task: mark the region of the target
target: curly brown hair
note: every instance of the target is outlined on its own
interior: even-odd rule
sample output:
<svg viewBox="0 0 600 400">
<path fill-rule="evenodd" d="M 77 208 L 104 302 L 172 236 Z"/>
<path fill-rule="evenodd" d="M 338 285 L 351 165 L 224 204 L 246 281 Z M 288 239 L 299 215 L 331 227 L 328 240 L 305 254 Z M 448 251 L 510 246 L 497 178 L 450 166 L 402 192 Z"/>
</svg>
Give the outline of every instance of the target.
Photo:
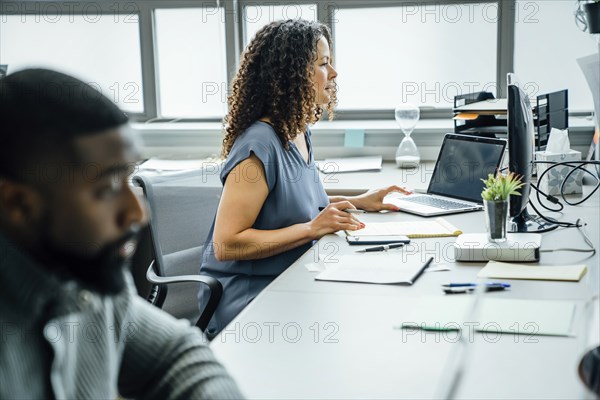
<svg viewBox="0 0 600 400">
<path fill-rule="evenodd" d="M 228 98 L 229 111 L 224 120 L 225 136 L 223 140 L 222 157 L 227 157 L 236 139 L 253 123 L 261 117 L 269 117 L 272 124 L 284 147 L 289 150 L 289 141 L 306 130 L 306 125 L 317 122 L 323 114 L 323 109 L 317 102 L 313 84 L 314 69 L 313 64 L 317 57 L 317 42 L 324 36 L 331 49 L 332 40 L 329 28 L 321 23 L 297 19 L 273 22 L 259 30 L 242 55 L 240 65 L 231 87 L 231 94 Z M 329 102 L 326 107 L 329 119 L 333 119 L 333 109 L 337 101 L 337 87 L 334 83 Z"/>
</svg>

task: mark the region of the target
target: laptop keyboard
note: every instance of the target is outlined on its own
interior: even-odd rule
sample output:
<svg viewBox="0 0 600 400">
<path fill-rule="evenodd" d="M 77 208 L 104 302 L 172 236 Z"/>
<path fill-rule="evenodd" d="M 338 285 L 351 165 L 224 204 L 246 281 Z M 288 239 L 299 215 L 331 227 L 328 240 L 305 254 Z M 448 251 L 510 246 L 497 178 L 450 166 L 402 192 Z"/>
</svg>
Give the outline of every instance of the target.
<svg viewBox="0 0 600 400">
<path fill-rule="evenodd" d="M 449 200 L 428 196 L 409 196 L 402 199 L 405 201 L 407 201 L 434 207 L 446 210 L 462 209 L 463 208 L 472 207 L 472 204 Z"/>
</svg>

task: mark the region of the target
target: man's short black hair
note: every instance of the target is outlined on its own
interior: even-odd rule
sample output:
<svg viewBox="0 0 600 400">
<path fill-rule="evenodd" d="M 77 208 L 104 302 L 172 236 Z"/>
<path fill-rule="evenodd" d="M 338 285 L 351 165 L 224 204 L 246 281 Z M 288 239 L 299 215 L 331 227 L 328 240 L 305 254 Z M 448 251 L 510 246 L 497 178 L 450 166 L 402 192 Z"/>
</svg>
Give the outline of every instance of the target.
<svg viewBox="0 0 600 400">
<path fill-rule="evenodd" d="M 39 163 L 41 158 L 50 159 L 56 151 L 64 150 L 77 137 L 101 132 L 124 125 L 128 120 L 127 116 L 110 100 L 93 87 L 78 79 L 62 73 L 45 69 L 26 69 L 9 75 L 0 79 L 0 176 L 16 179 L 23 178 L 23 171 L 31 167 L 33 163 Z"/>
</svg>

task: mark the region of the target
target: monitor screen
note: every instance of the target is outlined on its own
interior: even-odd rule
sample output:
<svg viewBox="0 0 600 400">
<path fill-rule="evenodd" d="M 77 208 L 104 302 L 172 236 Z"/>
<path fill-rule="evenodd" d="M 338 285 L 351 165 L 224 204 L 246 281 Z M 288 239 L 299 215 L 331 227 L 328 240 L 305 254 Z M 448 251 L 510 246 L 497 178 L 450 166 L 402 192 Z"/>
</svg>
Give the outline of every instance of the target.
<svg viewBox="0 0 600 400">
<path fill-rule="evenodd" d="M 520 176 L 524 185 L 519 191 L 521 196 L 511 195 L 509 203 L 509 212 L 510 220 L 508 226 L 508 232 L 544 232 L 555 228 L 559 225 L 553 223 L 542 217 L 529 214 L 527 210 L 531 188 L 532 175 L 534 171 L 533 167 L 535 143 L 533 114 L 529 99 L 526 93 L 519 88 L 518 80 L 514 74 L 510 73 L 507 76 L 508 91 L 507 110 L 509 170 Z"/>
<path fill-rule="evenodd" d="M 519 191 L 522 196 L 511 196 L 510 201 L 510 217 L 518 216 L 526 207 L 529 198 L 531 178 L 533 173 L 533 157 L 535 146 L 535 142 L 533 116 L 532 110 L 528 96 L 523 90 L 519 88 L 517 80 L 514 74 L 509 74 L 507 110 L 508 114 L 508 134 L 509 170 L 519 175 L 524 183 L 524 185 Z"/>
</svg>

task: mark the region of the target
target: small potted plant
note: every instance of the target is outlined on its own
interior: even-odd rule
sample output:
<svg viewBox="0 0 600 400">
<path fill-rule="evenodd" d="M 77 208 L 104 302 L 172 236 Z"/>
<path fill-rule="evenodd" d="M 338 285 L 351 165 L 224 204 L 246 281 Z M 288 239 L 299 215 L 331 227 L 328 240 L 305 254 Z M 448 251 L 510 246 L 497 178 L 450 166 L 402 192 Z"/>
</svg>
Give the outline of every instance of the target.
<svg viewBox="0 0 600 400">
<path fill-rule="evenodd" d="M 497 242 L 501 242 L 506 241 L 506 223 L 508 215 L 509 203 L 509 199 L 511 195 L 520 196 L 519 190 L 523 185 L 521 177 L 512 172 L 505 175 L 498 173 L 496 176 L 489 174 L 487 179 L 482 179 L 485 185 L 481 195 L 484 202 L 484 207 L 486 218 L 486 224 L 490 241 Z"/>
<path fill-rule="evenodd" d="M 600 0 L 580 0 L 581 5 L 584 13 L 588 29 L 587 31 L 592 34 L 596 34 L 600 33 Z"/>
</svg>

